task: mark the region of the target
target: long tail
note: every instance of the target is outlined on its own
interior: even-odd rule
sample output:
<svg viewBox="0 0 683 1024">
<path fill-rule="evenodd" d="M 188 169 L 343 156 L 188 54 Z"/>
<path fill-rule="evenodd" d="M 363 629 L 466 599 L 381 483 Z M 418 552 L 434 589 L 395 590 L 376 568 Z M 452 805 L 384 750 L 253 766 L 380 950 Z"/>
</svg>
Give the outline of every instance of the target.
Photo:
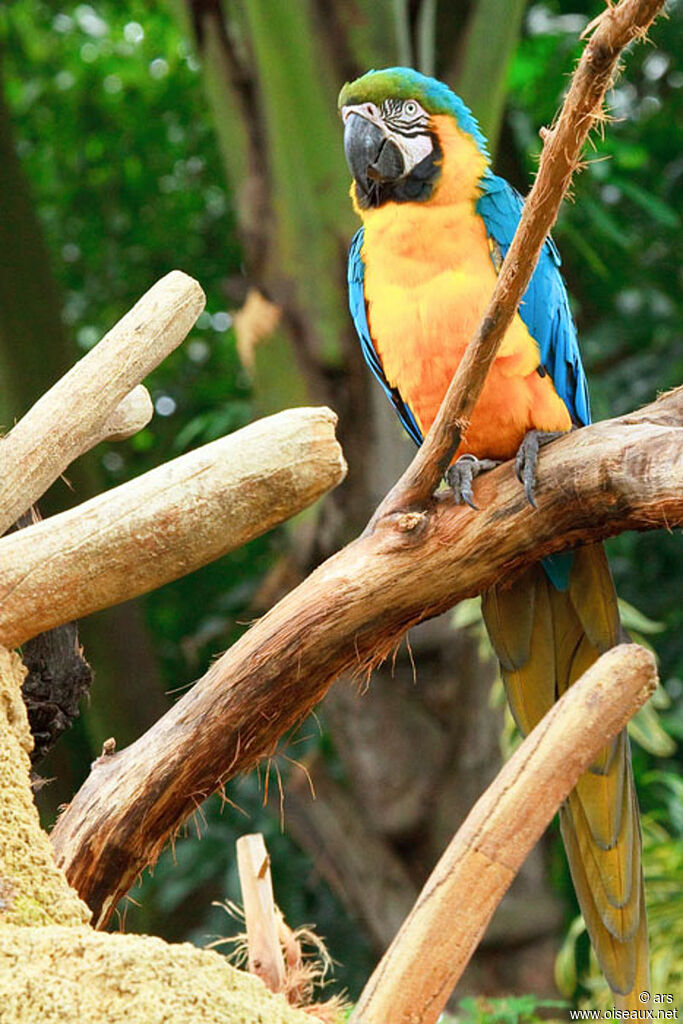
<svg viewBox="0 0 683 1024">
<path fill-rule="evenodd" d="M 648 945 L 642 874 L 639 814 L 632 773 L 629 743 L 625 730 L 603 749 L 593 766 L 582 776 L 560 811 L 561 830 L 572 876 L 582 913 L 599 961 L 620 1009 L 644 1009 L 638 993 L 648 990 Z M 483 612 L 489 635 L 499 660 L 512 712 L 522 733 L 527 734 L 555 702 L 603 652 L 619 642 L 621 630 L 613 582 L 602 545 L 590 545 L 575 551 L 567 590 L 557 590 L 540 563 L 529 568 L 508 587 L 494 587 L 483 596 Z"/>
</svg>

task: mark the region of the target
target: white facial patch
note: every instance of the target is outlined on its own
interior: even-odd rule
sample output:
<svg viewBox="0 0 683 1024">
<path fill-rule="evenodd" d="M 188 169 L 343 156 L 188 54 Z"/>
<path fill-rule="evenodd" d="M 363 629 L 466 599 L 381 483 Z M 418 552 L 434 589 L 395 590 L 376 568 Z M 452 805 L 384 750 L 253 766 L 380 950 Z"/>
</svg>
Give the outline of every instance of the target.
<svg viewBox="0 0 683 1024">
<path fill-rule="evenodd" d="M 387 135 L 400 151 L 403 157 L 405 166 L 405 175 L 409 174 L 416 166 L 432 152 L 433 144 L 429 135 L 424 134 L 408 137 L 388 130 Z"/>
</svg>

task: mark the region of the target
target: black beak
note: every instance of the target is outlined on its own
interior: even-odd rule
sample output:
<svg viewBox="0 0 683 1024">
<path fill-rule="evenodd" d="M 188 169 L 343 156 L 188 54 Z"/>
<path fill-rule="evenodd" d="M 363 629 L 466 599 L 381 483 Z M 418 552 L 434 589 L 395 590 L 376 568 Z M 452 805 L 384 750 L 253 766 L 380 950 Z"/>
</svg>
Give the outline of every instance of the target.
<svg viewBox="0 0 683 1024">
<path fill-rule="evenodd" d="M 369 195 L 378 183 L 397 181 L 404 173 L 405 167 L 403 157 L 399 149 L 382 131 L 376 124 L 356 113 L 351 113 L 347 119 L 344 135 L 344 149 L 347 163 L 358 186 L 365 195 Z"/>
</svg>

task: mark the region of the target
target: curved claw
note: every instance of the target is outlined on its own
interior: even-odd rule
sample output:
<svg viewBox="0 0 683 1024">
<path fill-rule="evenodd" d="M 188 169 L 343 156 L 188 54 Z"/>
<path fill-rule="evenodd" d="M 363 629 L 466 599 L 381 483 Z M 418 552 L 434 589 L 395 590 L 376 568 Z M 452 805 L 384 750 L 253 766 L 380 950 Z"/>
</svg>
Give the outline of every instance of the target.
<svg viewBox="0 0 683 1024">
<path fill-rule="evenodd" d="M 533 429 L 527 432 L 517 452 L 515 463 L 516 474 L 519 480 L 523 485 L 528 502 L 533 508 L 537 508 L 535 497 L 536 474 L 539 452 L 540 448 L 563 435 L 564 431 L 547 432 Z"/>
<path fill-rule="evenodd" d="M 449 467 L 445 475 L 446 481 L 452 490 L 456 504 L 466 504 L 475 511 L 479 510 L 474 500 L 472 484 L 476 476 L 497 466 L 499 462 L 488 459 L 481 460 L 470 454 L 465 454 Z"/>
</svg>

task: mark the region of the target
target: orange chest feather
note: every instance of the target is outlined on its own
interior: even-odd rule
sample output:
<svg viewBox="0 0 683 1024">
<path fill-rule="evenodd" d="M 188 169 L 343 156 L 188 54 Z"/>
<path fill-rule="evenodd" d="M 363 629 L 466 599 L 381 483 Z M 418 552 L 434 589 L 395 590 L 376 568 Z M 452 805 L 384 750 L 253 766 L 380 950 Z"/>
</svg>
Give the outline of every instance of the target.
<svg viewBox="0 0 683 1024">
<path fill-rule="evenodd" d="M 389 384 L 396 388 L 414 413 L 423 432 L 428 430 L 466 347 L 480 321 L 495 285 L 496 275 L 483 222 L 475 214 L 472 202 L 431 208 L 417 204 L 388 204 L 365 219 L 363 258 L 365 266 L 365 294 L 371 335 Z M 547 377 L 543 382 L 535 372 L 540 360 L 538 347 L 518 314 L 507 332 L 467 436 L 467 452 L 504 458 L 513 453 L 527 429 L 569 429 L 569 417 Z"/>
</svg>

